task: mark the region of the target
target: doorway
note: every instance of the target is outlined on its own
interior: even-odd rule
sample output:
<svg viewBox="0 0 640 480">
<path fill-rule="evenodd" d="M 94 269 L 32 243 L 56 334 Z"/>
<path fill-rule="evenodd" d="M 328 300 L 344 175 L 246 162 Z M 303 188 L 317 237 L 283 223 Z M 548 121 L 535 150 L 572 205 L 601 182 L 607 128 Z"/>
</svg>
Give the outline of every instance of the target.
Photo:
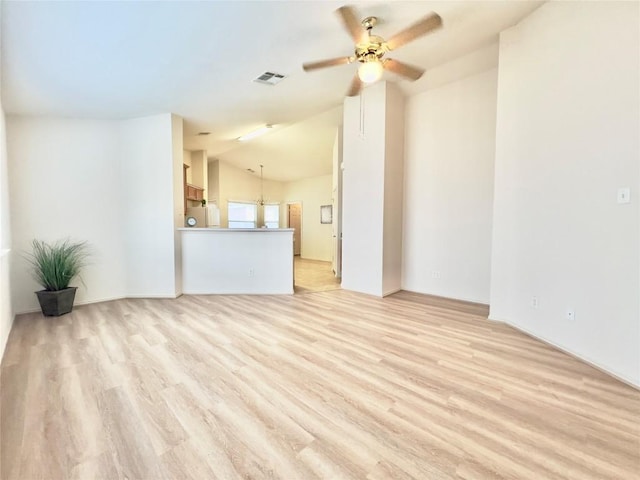
<svg viewBox="0 0 640 480">
<path fill-rule="evenodd" d="M 317 292 L 340 289 L 340 279 L 336 277 L 332 270 L 331 262 L 325 261 L 305 259 L 300 257 L 294 257 L 294 270 L 295 274 L 294 291 L 296 294 Z"/>
<path fill-rule="evenodd" d="M 302 207 L 301 203 L 288 203 L 287 206 L 287 224 L 288 228 L 294 229 L 293 240 L 294 238 L 294 256 L 300 256 L 301 252 L 301 215 Z"/>
</svg>

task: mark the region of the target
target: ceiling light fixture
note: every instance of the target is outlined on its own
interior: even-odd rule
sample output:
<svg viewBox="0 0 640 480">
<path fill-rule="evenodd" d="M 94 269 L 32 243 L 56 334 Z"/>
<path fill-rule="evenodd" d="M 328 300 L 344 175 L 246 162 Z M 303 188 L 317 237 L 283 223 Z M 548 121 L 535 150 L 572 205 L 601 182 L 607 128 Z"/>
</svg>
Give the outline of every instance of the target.
<svg viewBox="0 0 640 480">
<path fill-rule="evenodd" d="M 237 138 L 237 140 L 243 142 L 243 141 L 247 141 L 253 139 L 266 133 L 271 129 L 273 128 L 273 125 L 269 124 L 266 125 L 260 128 L 250 132 Z"/>
<path fill-rule="evenodd" d="M 381 78 L 383 71 L 383 66 L 381 62 L 378 57 L 374 54 L 368 54 L 363 62 L 360 66 L 358 70 L 358 76 L 362 82 L 367 83 L 373 83 L 377 81 Z"/>
</svg>

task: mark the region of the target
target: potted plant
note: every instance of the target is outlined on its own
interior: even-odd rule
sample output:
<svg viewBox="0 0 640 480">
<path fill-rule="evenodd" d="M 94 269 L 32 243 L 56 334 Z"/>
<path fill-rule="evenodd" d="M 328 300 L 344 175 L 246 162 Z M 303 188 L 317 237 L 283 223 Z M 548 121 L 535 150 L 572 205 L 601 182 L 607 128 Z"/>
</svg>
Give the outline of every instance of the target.
<svg viewBox="0 0 640 480">
<path fill-rule="evenodd" d="M 59 316 L 71 312 L 77 287 L 69 287 L 70 281 L 80 273 L 81 269 L 85 266 L 88 255 L 87 242 L 72 242 L 68 240 L 62 240 L 51 244 L 35 239 L 32 243 L 32 253 L 27 257 L 33 269 L 34 278 L 44 289 L 36 292 L 43 314 L 47 316 Z"/>
</svg>

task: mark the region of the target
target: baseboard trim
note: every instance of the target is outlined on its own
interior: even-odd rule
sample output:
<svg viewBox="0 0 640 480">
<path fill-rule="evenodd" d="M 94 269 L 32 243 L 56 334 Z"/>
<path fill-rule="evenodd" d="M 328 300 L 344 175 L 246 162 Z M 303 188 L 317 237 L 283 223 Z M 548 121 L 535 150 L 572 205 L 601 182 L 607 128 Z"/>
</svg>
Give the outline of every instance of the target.
<svg viewBox="0 0 640 480">
<path fill-rule="evenodd" d="M 179 295 L 175 296 L 157 295 L 158 296 L 142 295 L 127 295 L 123 296 L 107 297 L 104 298 L 88 300 L 89 301 L 74 302 L 74 306 L 80 306 L 106 302 L 127 299 L 142 299 L 146 298 L 155 299 L 173 299 L 178 298 Z M 28 309 L 19 311 L 14 314 L 14 318 L 19 315 L 27 314 L 36 313 L 41 311 L 40 307 L 35 307 Z"/>
<path fill-rule="evenodd" d="M 293 288 L 291 291 L 285 292 L 272 292 L 268 293 L 260 292 L 215 292 L 216 293 L 208 292 L 184 292 L 183 295 L 196 296 L 216 296 L 239 295 L 256 296 L 291 295 L 295 294 Z"/>
<path fill-rule="evenodd" d="M 114 299 L 114 300 L 121 299 L 174 299 L 178 298 L 181 294 L 166 295 L 158 295 L 138 294 L 135 294 L 131 295 L 126 295 L 126 296 Z M 92 303 L 96 303 L 98 302 L 94 302 Z"/>
<path fill-rule="evenodd" d="M 396 288 L 398 289 L 393 289 L 383 293 L 382 296 L 383 297 L 385 297 L 396 293 L 401 291 L 402 289 L 400 288 Z"/>
<path fill-rule="evenodd" d="M 7 335 L 3 334 L 3 338 L 0 339 L 1 344 L 0 345 L 0 367 L 2 364 L 2 362 L 10 334 L 14 324 L 16 316 L 16 314 L 12 313 L 10 313 L 11 320 L 8 326 L 8 328 L 6 334 Z"/>
<path fill-rule="evenodd" d="M 300 255 L 296 255 L 299 259 L 304 260 L 316 262 L 329 263 L 333 260 L 329 259 L 325 259 L 309 257 L 304 257 Z"/>
<path fill-rule="evenodd" d="M 461 299 L 446 297 L 403 289 L 399 292 L 404 292 L 420 300 L 422 303 L 437 307 L 446 308 L 462 312 L 481 316 L 486 318 L 489 314 L 489 305 L 482 303 Z"/>
<path fill-rule="evenodd" d="M 427 296 L 432 297 L 437 299 L 441 299 L 454 301 L 476 305 L 476 306 L 489 307 L 489 304 L 477 299 L 464 298 L 460 297 L 450 297 L 424 292 L 408 289 L 404 287 L 400 290 L 408 292 Z"/>
</svg>

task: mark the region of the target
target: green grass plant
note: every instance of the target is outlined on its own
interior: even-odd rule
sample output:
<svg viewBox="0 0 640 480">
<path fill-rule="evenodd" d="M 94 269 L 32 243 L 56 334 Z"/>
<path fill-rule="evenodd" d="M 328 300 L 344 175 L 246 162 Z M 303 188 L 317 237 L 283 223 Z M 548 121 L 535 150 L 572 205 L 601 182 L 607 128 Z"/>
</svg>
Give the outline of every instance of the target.
<svg viewBox="0 0 640 480">
<path fill-rule="evenodd" d="M 45 290 L 54 291 L 66 289 L 73 278 L 77 276 L 86 264 L 89 255 L 87 242 L 73 242 L 69 240 L 60 240 L 51 244 L 35 239 L 32 243 L 32 253 L 28 255 L 28 259 L 33 268 L 33 275 L 35 279 Z"/>
</svg>

